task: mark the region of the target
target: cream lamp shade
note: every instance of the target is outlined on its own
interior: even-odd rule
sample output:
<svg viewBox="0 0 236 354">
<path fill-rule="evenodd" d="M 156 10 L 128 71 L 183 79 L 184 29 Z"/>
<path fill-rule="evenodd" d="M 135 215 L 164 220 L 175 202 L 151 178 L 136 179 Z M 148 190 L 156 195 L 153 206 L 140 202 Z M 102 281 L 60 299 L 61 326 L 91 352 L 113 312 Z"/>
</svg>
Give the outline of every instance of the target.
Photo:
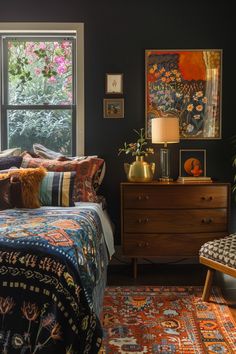
<svg viewBox="0 0 236 354">
<path fill-rule="evenodd" d="M 178 143 L 179 141 L 179 119 L 176 117 L 157 117 L 159 118 L 154 118 L 151 120 L 152 124 L 152 143 L 156 143 L 160 144 L 162 143 L 166 145 L 168 143 Z"/>
<path fill-rule="evenodd" d="M 167 144 L 172 143 L 179 143 L 179 120 L 177 117 L 169 116 L 164 117 L 153 118 L 151 121 L 152 123 L 152 143 L 160 144 L 164 144 L 164 148 L 160 148 L 160 160 L 161 174 L 160 181 L 167 182 L 174 180 L 170 176 L 170 155 L 168 147 L 167 149 Z"/>
</svg>

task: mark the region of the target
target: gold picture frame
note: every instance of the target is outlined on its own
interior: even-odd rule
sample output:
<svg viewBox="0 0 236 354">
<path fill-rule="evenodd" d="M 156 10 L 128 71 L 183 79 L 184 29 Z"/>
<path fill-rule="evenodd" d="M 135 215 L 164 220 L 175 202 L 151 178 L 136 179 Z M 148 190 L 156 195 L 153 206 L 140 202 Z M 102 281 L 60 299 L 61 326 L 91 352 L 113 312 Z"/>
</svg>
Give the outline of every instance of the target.
<svg viewBox="0 0 236 354">
<path fill-rule="evenodd" d="M 103 102 L 103 110 L 104 118 L 124 118 L 124 99 L 122 98 L 116 98 L 112 99 L 104 99 Z"/>
<path fill-rule="evenodd" d="M 121 73 L 108 73 L 106 74 L 105 85 L 105 93 L 108 94 L 116 95 L 123 94 L 123 74 Z"/>
</svg>

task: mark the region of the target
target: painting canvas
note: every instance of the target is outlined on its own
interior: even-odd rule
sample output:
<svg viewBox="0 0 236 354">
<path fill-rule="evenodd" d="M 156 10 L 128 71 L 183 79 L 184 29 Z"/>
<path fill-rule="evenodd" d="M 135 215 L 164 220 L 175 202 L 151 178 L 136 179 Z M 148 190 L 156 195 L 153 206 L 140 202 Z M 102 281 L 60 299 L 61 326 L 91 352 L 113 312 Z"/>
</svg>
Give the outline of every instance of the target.
<svg viewBox="0 0 236 354">
<path fill-rule="evenodd" d="M 179 176 L 184 177 L 194 177 L 198 178 L 201 177 L 206 176 L 206 150 L 204 149 L 196 149 L 198 150 L 190 149 L 183 149 L 181 150 L 180 151 L 180 157 L 179 164 L 180 162 L 179 172 Z"/>
<path fill-rule="evenodd" d="M 124 99 L 104 99 L 104 118 L 124 118 Z"/>
<path fill-rule="evenodd" d="M 218 49 L 212 50 L 205 49 L 203 50 L 145 50 L 145 71 L 146 89 L 145 95 L 146 117 L 146 137 L 151 139 L 151 119 L 156 117 L 168 115 L 173 115 L 179 117 L 180 135 L 181 139 L 221 139 L 221 110 L 222 50 Z"/>
<path fill-rule="evenodd" d="M 123 92 L 123 74 L 106 74 L 106 94 L 122 94 Z"/>
</svg>

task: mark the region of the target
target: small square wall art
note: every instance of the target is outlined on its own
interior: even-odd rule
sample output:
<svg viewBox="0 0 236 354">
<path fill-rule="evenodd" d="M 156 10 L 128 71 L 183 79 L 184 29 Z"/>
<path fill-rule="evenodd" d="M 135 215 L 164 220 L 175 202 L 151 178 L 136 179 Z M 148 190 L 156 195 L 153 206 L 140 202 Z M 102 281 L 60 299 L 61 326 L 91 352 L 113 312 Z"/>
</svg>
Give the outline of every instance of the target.
<svg viewBox="0 0 236 354">
<path fill-rule="evenodd" d="M 104 117 L 105 118 L 124 118 L 124 99 L 122 98 L 116 98 L 112 99 L 104 99 L 103 105 Z"/>
</svg>

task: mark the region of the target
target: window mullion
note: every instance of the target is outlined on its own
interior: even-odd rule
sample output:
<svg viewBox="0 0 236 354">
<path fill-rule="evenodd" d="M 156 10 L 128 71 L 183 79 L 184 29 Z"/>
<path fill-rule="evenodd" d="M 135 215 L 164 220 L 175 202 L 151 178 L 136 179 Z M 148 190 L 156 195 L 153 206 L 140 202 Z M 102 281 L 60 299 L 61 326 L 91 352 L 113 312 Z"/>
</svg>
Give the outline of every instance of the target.
<svg viewBox="0 0 236 354">
<path fill-rule="evenodd" d="M 6 110 L 44 110 L 65 110 L 72 110 L 75 105 L 3 105 L 3 108 Z"/>
<path fill-rule="evenodd" d="M 7 71 L 8 64 L 7 66 L 8 57 L 7 42 L 3 40 L 3 53 L 2 57 L 3 63 L 3 69 L 2 78 L 4 83 L 3 87 L 2 98 L 2 104 L 4 105 L 8 103 L 9 102 L 8 91 L 8 69 Z"/>
</svg>

